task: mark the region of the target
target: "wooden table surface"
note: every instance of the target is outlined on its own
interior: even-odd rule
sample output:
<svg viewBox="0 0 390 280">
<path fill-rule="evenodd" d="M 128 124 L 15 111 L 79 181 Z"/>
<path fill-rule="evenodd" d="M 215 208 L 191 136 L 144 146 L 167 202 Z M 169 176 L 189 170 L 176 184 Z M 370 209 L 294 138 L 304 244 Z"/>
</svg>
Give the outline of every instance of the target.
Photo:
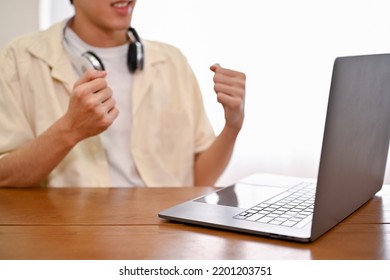
<svg viewBox="0 0 390 280">
<path fill-rule="evenodd" d="M 148 259 L 182 260 L 189 259 L 199 260 L 216 259 L 267 259 L 271 260 L 288 259 L 298 260 L 317 259 L 390 259 L 390 186 L 385 185 L 377 195 L 362 207 L 319 239 L 312 243 L 304 244 L 233 232 L 171 222 L 161 219 L 157 215 L 160 211 L 185 200 L 191 199 L 212 191 L 213 187 L 175 188 L 44 188 L 0 188 L 0 259 L 18 260 L 47 259 L 89 259 L 93 260 Z"/>
</svg>

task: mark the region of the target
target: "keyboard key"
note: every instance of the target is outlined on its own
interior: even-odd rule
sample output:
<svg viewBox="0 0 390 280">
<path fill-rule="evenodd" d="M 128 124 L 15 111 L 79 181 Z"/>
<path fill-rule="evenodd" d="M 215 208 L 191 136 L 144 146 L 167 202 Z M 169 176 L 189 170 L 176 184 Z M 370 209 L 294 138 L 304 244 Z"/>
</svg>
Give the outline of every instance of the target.
<svg viewBox="0 0 390 280">
<path fill-rule="evenodd" d="M 263 223 L 267 223 L 273 220 L 273 218 L 269 217 L 264 217 L 258 220 L 258 221 Z"/>
<path fill-rule="evenodd" d="M 264 217 L 264 214 L 260 214 L 259 213 L 255 214 L 247 218 L 246 220 L 251 221 L 256 221 L 261 218 Z"/>
<path fill-rule="evenodd" d="M 290 220 L 288 221 L 287 221 L 281 224 L 284 226 L 289 226 L 289 227 L 293 226 L 298 222 L 295 222 Z"/>
</svg>

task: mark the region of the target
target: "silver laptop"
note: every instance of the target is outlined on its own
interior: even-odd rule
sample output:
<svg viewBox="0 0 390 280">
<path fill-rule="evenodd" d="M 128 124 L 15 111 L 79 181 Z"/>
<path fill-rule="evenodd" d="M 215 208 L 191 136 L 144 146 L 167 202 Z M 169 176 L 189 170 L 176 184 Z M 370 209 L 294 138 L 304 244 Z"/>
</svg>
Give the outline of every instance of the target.
<svg viewBox="0 0 390 280">
<path fill-rule="evenodd" d="M 337 57 L 334 63 L 318 176 L 316 180 L 265 174 L 255 174 L 241 180 L 235 184 L 175 206 L 159 213 L 159 217 L 170 220 L 243 232 L 303 242 L 313 241 L 343 220 L 369 200 L 382 188 L 389 146 L 390 128 L 390 54 Z"/>
</svg>

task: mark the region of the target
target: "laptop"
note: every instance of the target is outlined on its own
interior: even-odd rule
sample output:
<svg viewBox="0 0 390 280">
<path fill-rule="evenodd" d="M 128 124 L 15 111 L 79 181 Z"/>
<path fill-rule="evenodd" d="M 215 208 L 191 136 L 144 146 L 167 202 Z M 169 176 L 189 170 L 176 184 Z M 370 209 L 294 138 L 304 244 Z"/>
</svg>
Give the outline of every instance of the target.
<svg viewBox="0 0 390 280">
<path fill-rule="evenodd" d="M 295 178 L 296 177 L 256 173 L 247 177 L 230 186 L 219 189 L 203 196 L 182 203 L 160 212 L 159 217 L 168 220 L 242 232 L 302 242 L 312 242 L 336 225 L 373 197 L 381 188 L 383 183 L 389 146 L 390 128 L 390 54 L 376 54 L 342 57 L 336 58 L 334 62 L 322 147 L 317 179 Z"/>
</svg>

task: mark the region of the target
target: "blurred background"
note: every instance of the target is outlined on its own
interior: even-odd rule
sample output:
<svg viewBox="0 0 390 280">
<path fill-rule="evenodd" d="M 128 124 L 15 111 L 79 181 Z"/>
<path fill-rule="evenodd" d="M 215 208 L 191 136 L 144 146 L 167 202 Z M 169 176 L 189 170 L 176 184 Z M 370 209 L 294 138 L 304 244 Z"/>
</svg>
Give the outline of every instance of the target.
<svg viewBox="0 0 390 280">
<path fill-rule="evenodd" d="M 390 51 L 390 0 L 275 0 L 271 1 L 261 0 L 202 0 L 194 1 L 172 0 L 159 1 L 151 0 L 138 0 L 134 13 L 133 24 L 142 38 L 162 41 L 176 46 L 186 55 L 197 77 L 203 93 L 205 107 L 216 133 L 220 131 L 224 123 L 223 111 L 213 92 L 212 73 L 208 67 L 217 62 L 224 66 L 245 72 L 247 77 L 246 118 L 230 164 L 218 182 L 220 186 L 228 185 L 243 177 L 256 172 L 277 173 L 307 177 L 316 177 L 318 168 L 331 75 L 334 59 L 338 56 L 377 53 L 386 53 Z M 73 14 L 73 9 L 68 0 L 20 0 L 16 1 L 1 1 L 0 6 L 0 49 L 15 36 L 48 27 L 53 23 L 69 17 Z M 390 184 L 390 165 L 388 165 L 385 181 Z"/>
</svg>

